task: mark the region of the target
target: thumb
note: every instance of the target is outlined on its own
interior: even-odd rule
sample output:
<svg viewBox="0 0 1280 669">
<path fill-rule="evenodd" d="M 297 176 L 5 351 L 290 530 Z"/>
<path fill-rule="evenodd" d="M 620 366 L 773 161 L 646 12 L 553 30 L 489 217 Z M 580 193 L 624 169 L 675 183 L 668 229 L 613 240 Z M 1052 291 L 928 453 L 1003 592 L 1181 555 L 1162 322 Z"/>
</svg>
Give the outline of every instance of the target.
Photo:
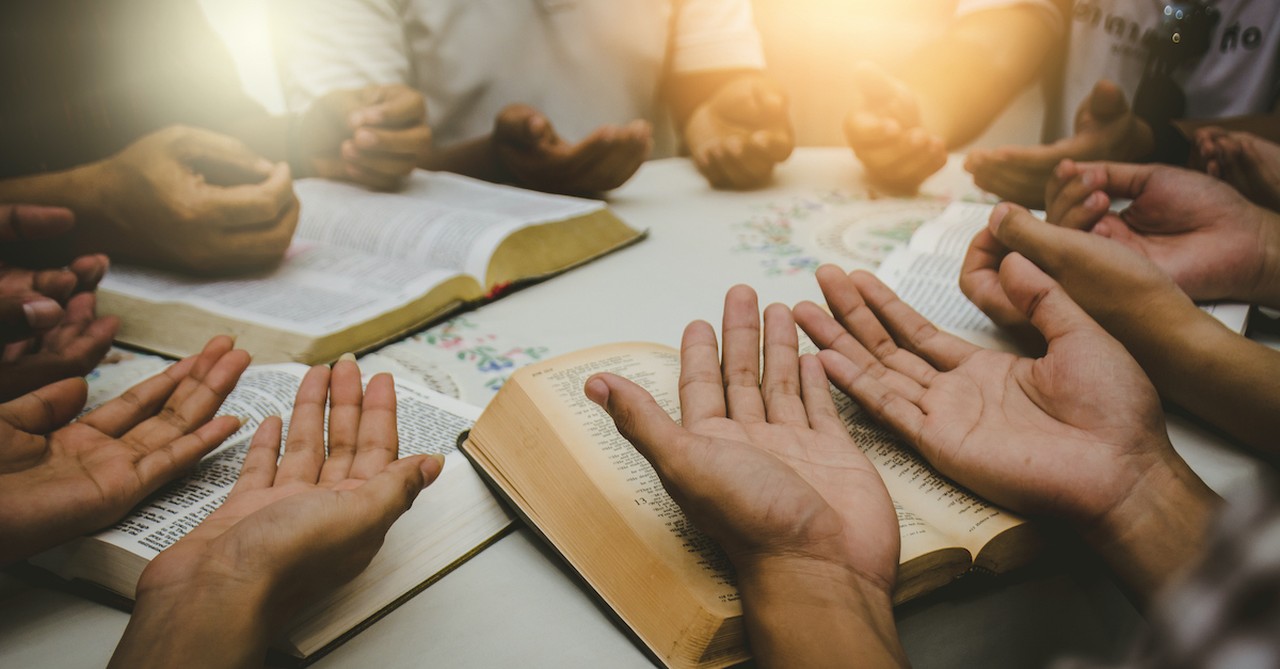
<svg viewBox="0 0 1280 669">
<path fill-rule="evenodd" d="M 85 405 L 88 387 L 83 378 L 75 377 L 45 386 L 11 401 L 0 405 L 0 418 L 19 429 L 32 434 L 47 434 L 69 423 Z"/>
<path fill-rule="evenodd" d="M 526 105 L 515 104 L 503 109 L 495 122 L 494 137 L 497 141 L 523 148 L 534 148 L 549 137 L 555 137 L 555 132 L 549 120 L 539 111 Z"/>
<path fill-rule="evenodd" d="M 51 329 L 59 324 L 65 316 L 65 310 L 58 302 L 45 296 L 34 293 L 0 298 L 0 343 L 8 343 L 20 341 L 39 332 Z"/>
<path fill-rule="evenodd" d="M 1092 116 L 1097 120 L 1110 120 L 1129 112 L 1129 107 L 1124 93 L 1115 82 L 1103 79 L 1097 82 L 1089 95 L 1089 109 Z"/>
<path fill-rule="evenodd" d="M 231 186 L 260 183 L 272 173 L 275 164 L 250 149 L 240 140 L 221 134 L 200 129 L 190 129 L 183 142 L 186 161 L 196 171 L 202 174 L 210 185 L 227 187 Z"/>
<path fill-rule="evenodd" d="M 437 454 L 401 458 L 390 463 L 380 472 L 356 489 L 357 495 L 366 502 L 366 508 L 371 515 L 369 525 L 380 528 L 384 534 L 399 517 L 409 510 L 421 491 L 436 480 L 443 468 L 444 456 Z"/>
<path fill-rule="evenodd" d="M 685 436 L 685 431 L 659 406 L 648 392 L 633 382 L 610 373 L 602 373 L 590 377 L 585 384 L 584 391 L 589 399 L 602 407 L 612 418 L 620 434 L 630 442 L 660 472 L 664 472 Z"/>
<path fill-rule="evenodd" d="M 1041 333 L 1051 349 L 1055 340 L 1077 332 L 1101 332 L 1101 327 L 1077 304 L 1068 295 L 1061 285 L 1024 256 L 1015 253 L 1007 256 L 1001 266 L 999 274 L 1000 282 L 1011 303 L 1025 314 L 1032 325 Z"/>
<path fill-rule="evenodd" d="M 1040 220 L 1021 207 L 1007 202 L 998 205 L 993 211 L 988 223 L 990 232 L 1007 248 L 1021 254 L 1052 276 L 1059 277 L 1062 270 L 1070 263 L 1078 261 L 1090 254 L 1089 242 L 1093 240 L 1088 232 L 1064 228 Z"/>
</svg>

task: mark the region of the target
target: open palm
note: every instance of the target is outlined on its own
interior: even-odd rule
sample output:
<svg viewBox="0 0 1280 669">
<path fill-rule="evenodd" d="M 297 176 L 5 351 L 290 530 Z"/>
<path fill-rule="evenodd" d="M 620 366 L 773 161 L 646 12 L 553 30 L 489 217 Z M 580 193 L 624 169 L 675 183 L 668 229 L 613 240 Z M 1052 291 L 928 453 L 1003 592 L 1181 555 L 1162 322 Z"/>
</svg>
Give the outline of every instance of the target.
<svg viewBox="0 0 1280 669">
<path fill-rule="evenodd" d="M 675 424 L 642 388 L 618 377 L 602 373 L 588 381 L 587 394 L 606 407 L 621 431 L 654 465 L 666 487 L 696 525 L 720 543 L 740 570 L 746 561 L 777 554 L 814 556 L 850 566 L 889 592 L 896 572 L 899 546 L 897 522 L 890 499 L 878 474 L 850 437 L 836 411 L 825 375 L 814 357 L 798 358 L 795 324 L 785 306 L 773 305 L 765 313 L 765 347 L 763 379 L 760 374 L 760 325 L 755 293 L 743 286 L 733 288 L 726 298 L 724 321 L 724 357 L 721 365 L 714 332 L 706 322 L 696 322 L 687 327 L 682 345 L 680 396 L 684 428 Z"/>
<path fill-rule="evenodd" d="M 819 356 L 833 382 L 917 448 L 939 471 L 997 503 L 1025 513 L 1046 514 L 1092 524 L 1122 500 L 1149 468 L 1176 456 L 1169 446 L 1157 395 L 1134 360 L 1047 277 L 1022 256 L 1010 256 L 1001 274 L 1012 303 L 1020 307 L 1049 343 L 1045 357 L 1033 359 L 985 350 L 936 329 L 870 274 L 858 272 L 848 276 L 834 266 L 820 269 L 819 280 L 835 318 L 811 303 L 796 306 L 796 317 L 803 329 L 825 350 Z"/>
<path fill-rule="evenodd" d="M 150 493 L 191 466 L 240 427 L 238 418 L 213 416 L 250 361 L 246 352 L 233 350 L 230 338 L 220 337 L 210 342 L 201 354 L 177 363 L 67 426 L 83 406 L 87 391 L 82 379 L 72 379 L 49 386 L 0 406 L 0 523 L 7 541 L 0 553 L 0 563 L 18 559 L 114 522 Z"/>
</svg>

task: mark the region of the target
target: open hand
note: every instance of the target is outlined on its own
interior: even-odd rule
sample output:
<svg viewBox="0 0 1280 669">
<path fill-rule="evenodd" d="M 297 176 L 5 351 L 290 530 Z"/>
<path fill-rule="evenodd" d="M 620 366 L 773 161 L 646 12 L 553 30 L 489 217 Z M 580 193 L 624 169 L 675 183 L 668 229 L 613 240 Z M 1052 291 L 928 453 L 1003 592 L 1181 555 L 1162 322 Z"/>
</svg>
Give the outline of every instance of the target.
<svg viewBox="0 0 1280 669">
<path fill-rule="evenodd" d="M 368 86 L 360 89 L 334 91 L 317 100 L 298 120 L 296 136 L 301 161 L 300 174 L 353 182 L 377 190 L 393 190 L 399 187 L 405 176 L 422 163 L 431 149 L 431 132 L 427 124 L 427 112 L 422 94 L 402 84 Z"/>
<path fill-rule="evenodd" d="M 301 607 L 358 575 L 372 561 L 392 523 L 410 507 L 420 491 L 440 474 L 443 457 L 422 455 L 398 459 L 395 387 L 389 374 L 376 375 L 362 392 L 360 370 L 353 360 L 341 360 L 331 369 L 321 366 L 312 368 L 299 387 L 284 450 L 280 455 L 282 422 L 277 416 L 266 419 L 253 437 L 238 480 L 224 504 L 187 535 L 154 559 L 145 570 L 138 585 L 139 605 L 175 596 L 198 584 L 216 584 L 220 593 L 253 593 L 240 604 L 254 612 L 265 610 L 277 618 L 269 623 L 277 628 Z M 329 409 L 326 453 L 326 404 Z"/>
<path fill-rule="evenodd" d="M 61 318 L 53 327 L 28 338 L 7 344 L 0 351 L 0 401 L 8 401 L 59 380 L 86 375 L 99 363 L 109 350 L 120 321 L 115 316 L 97 317 L 95 313 L 96 296 L 92 293 L 80 293 L 70 299 Z M 6 304 L 6 298 L 0 295 L 0 309 Z"/>
<path fill-rule="evenodd" d="M 764 316 L 764 370 L 760 375 L 760 323 L 755 293 L 740 285 L 726 295 L 723 332 L 724 350 L 721 361 L 711 325 L 700 321 L 686 327 L 681 349 L 680 398 L 683 425 L 677 425 L 641 387 L 609 373 L 594 376 L 586 382 L 587 396 L 610 412 L 621 433 L 653 464 L 668 491 L 699 528 L 718 541 L 740 572 L 777 557 L 802 556 L 839 566 L 888 595 L 895 579 L 899 545 L 896 515 L 877 471 L 850 437 L 835 408 L 822 367 L 813 356 L 798 357 L 795 325 L 786 306 L 770 305 Z"/>
<path fill-rule="evenodd" d="M 602 126 L 577 143 L 567 141 L 558 134 L 549 119 L 539 111 L 526 105 L 512 105 L 503 109 L 496 118 L 492 138 L 499 166 L 519 186 L 547 192 L 577 195 L 597 195 L 617 188 L 628 180 L 648 157 L 652 148 L 652 128 L 646 121 L 637 120 L 625 126 Z"/>
<path fill-rule="evenodd" d="M 918 98 L 906 85 L 869 63 L 860 63 L 855 71 L 855 81 L 858 88 L 858 102 L 845 118 L 844 129 L 847 141 L 864 167 L 871 182 L 898 193 L 913 193 L 925 179 L 942 168 L 947 162 L 947 149 L 944 140 L 923 127 Z"/>
<path fill-rule="evenodd" d="M 696 166 L 714 188 L 747 189 L 763 186 L 771 178 L 775 165 L 786 160 L 794 149 L 795 142 L 790 120 L 786 95 L 777 84 L 760 75 L 743 75 L 723 85 L 693 110 L 685 126 L 684 138 Z"/>
<path fill-rule="evenodd" d="M 181 474 L 240 427 L 236 417 L 212 417 L 250 361 L 246 352 L 233 350 L 230 338 L 218 336 L 199 355 L 185 359 L 68 425 L 84 405 L 87 389 L 83 379 L 68 379 L 0 405 L 0 533 L 7 539 L 0 547 L 0 563 L 10 563 L 114 522 L 159 486 Z"/>
<path fill-rule="evenodd" d="M 201 129 L 173 125 L 139 139 L 114 156 L 93 165 L 91 178 L 101 197 L 98 225 L 79 226 L 76 235 L 91 249 L 107 252 L 113 259 L 201 274 L 219 274 L 258 269 L 278 263 L 289 244 L 300 213 L 287 163 L 274 164 L 252 152 L 240 140 Z"/>
<path fill-rule="evenodd" d="M 1072 136 L 1047 145 L 1002 147 L 994 149 L 978 149 L 969 153 L 964 168 L 973 174 L 975 185 L 1004 199 L 1032 208 L 1044 208 L 1045 186 L 1057 164 L 1064 159 L 1133 161 L 1149 154 L 1154 148 L 1154 136 L 1149 125 L 1134 113 L 1117 85 L 1106 80 L 1098 82 L 1078 109 Z"/>
</svg>

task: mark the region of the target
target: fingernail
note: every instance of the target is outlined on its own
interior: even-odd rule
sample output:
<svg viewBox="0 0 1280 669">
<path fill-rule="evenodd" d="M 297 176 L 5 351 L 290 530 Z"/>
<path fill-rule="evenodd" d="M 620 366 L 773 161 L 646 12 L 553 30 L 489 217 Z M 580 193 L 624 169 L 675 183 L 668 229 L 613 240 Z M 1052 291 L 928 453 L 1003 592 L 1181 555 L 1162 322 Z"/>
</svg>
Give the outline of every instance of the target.
<svg viewBox="0 0 1280 669">
<path fill-rule="evenodd" d="M 442 454 L 436 453 L 431 453 L 428 457 L 438 463 L 442 469 L 446 461 L 446 457 Z"/>
<path fill-rule="evenodd" d="M 343 353 L 338 359 L 338 362 L 356 362 L 356 357 L 350 352 Z"/>
<path fill-rule="evenodd" d="M 994 208 L 989 218 L 988 224 L 988 228 L 992 234 L 997 234 L 998 230 L 1009 211 L 1009 204 L 1001 202 Z"/>
<path fill-rule="evenodd" d="M 585 393 L 590 400 L 602 407 L 606 405 L 609 395 L 609 389 L 607 384 L 602 380 L 598 378 L 593 378 L 588 380 L 585 389 Z"/>
<path fill-rule="evenodd" d="M 40 298 L 23 304 L 22 306 L 28 325 L 35 330 L 44 330 L 56 326 L 61 319 L 63 310 L 58 303 L 50 299 Z"/>
<path fill-rule="evenodd" d="M 371 148 L 377 144 L 377 137 L 371 131 L 365 130 L 359 130 L 355 136 L 355 141 L 357 145 L 363 148 Z"/>
<path fill-rule="evenodd" d="M 234 416 L 239 422 L 240 427 L 242 427 L 249 422 L 250 418 L 246 416 Z"/>
<path fill-rule="evenodd" d="M 1091 209 L 1095 208 L 1099 208 L 1103 206 L 1103 197 L 1101 192 L 1096 191 L 1089 195 L 1086 202 L 1086 206 Z"/>
</svg>

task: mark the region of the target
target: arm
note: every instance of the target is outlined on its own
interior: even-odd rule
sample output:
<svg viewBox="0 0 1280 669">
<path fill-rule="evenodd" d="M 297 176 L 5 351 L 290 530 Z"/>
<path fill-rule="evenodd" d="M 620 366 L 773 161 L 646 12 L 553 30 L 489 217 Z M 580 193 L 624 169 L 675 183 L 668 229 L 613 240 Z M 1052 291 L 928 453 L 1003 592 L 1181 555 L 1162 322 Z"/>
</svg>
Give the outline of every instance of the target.
<svg viewBox="0 0 1280 669">
<path fill-rule="evenodd" d="M 823 267 L 818 276 L 832 314 L 806 302 L 794 309 L 800 326 L 824 349 L 820 356 L 829 377 L 873 416 L 897 432 L 943 474 L 997 504 L 1025 514 L 1052 517 L 1070 524 L 1104 557 L 1138 599 L 1145 600 L 1199 553 L 1207 517 L 1217 498 L 1193 473 L 1168 442 L 1158 396 L 1133 359 L 1068 297 L 1062 288 L 1025 258 L 1011 254 L 1000 270 L 1000 284 L 1009 299 L 1048 342 L 1046 355 L 1036 360 L 985 350 L 936 329 L 870 274 Z"/>
<path fill-rule="evenodd" d="M 239 479 L 222 506 L 147 566 L 138 583 L 137 607 L 109 665 L 115 667 L 166 667 L 187 664 L 194 656 L 210 667 L 261 666 L 268 643 L 300 609 L 360 574 L 375 556 L 393 522 L 409 508 L 420 491 L 440 474 L 443 456 L 415 456 L 398 459 L 394 385 L 389 375 L 375 375 L 364 392 L 359 369 L 352 358 L 345 356 L 332 367 L 313 367 L 300 385 L 282 455 L 280 418 L 267 418 L 252 439 Z M 328 450 L 326 446 L 326 403 L 329 407 Z"/>
<path fill-rule="evenodd" d="M 621 433 L 653 464 L 664 485 L 697 526 L 719 543 L 736 568 L 751 648 L 761 666 L 846 666 L 856 659 L 871 667 L 905 666 L 906 661 L 895 633 L 890 598 L 900 548 L 896 516 L 879 475 L 853 442 L 836 411 L 821 366 L 813 356 L 798 358 L 795 324 L 785 306 L 772 304 L 764 314 L 764 366 L 760 367 L 761 327 L 755 292 L 738 285 L 725 298 L 723 362 L 710 324 L 698 321 L 686 328 L 681 348 L 680 399 L 684 426 L 676 425 L 641 387 L 608 373 L 588 379 L 585 393 L 612 416 Z"/>
<path fill-rule="evenodd" d="M 972 301 L 1003 325 L 1017 324 L 1019 315 L 991 281 L 1011 250 L 1030 259 L 1056 279 L 1076 301 L 1131 352 L 1163 396 L 1255 448 L 1274 451 L 1276 430 L 1280 430 L 1280 354 L 1230 331 L 1199 309 L 1166 272 L 1116 239 L 1045 223 L 1017 207 L 1002 204 L 992 215 L 991 228 L 976 237 L 966 258 L 961 286 Z M 1216 255 L 1212 239 L 1187 238 L 1188 269 L 1200 271 L 1221 259 L 1223 271 L 1248 265 L 1248 256 Z M 1178 235 L 1151 235 L 1161 251 L 1170 251 Z M 1218 297 L 1246 297 L 1230 290 Z M 1257 244 L 1257 236 L 1243 245 Z"/>
<path fill-rule="evenodd" d="M 1018 4 L 976 12 L 959 17 L 941 37 L 921 49 L 894 75 L 864 63 L 854 70 L 858 99 L 845 120 L 846 138 L 873 181 L 894 190 L 913 191 L 923 180 L 946 164 L 947 152 L 970 142 L 1028 85 L 1040 77 L 1062 46 L 1062 31 L 1056 28 L 1049 8 L 1030 4 Z"/>
</svg>

